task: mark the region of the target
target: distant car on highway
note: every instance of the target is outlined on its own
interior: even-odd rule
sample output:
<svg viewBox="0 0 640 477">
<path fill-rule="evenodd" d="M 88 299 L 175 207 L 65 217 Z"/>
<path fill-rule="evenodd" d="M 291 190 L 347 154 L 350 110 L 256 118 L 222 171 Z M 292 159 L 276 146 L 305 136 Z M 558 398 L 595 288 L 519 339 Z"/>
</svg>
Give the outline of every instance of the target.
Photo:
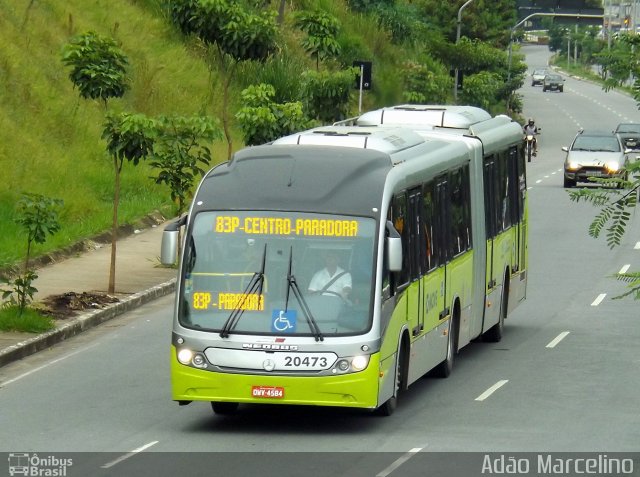
<svg viewBox="0 0 640 477">
<path fill-rule="evenodd" d="M 545 76 L 542 84 L 543 88 L 543 92 L 550 91 L 556 91 L 563 92 L 564 83 L 564 79 L 560 74 L 551 73 L 546 75 Z"/>
<path fill-rule="evenodd" d="M 613 132 L 618 135 L 624 147 L 630 149 L 634 151 L 640 151 L 640 123 L 620 123 Z"/>
<path fill-rule="evenodd" d="M 570 147 L 561 147 L 567 153 L 564 163 L 564 188 L 574 187 L 577 182 L 590 182 L 590 178 L 626 178 L 622 170 L 627 162 L 627 154 L 631 150 L 625 150 L 618 136 L 612 132 L 600 131 L 580 131 L 575 137 Z"/>
<path fill-rule="evenodd" d="M 538 69 L 534 69 L 534 70 L 531 76 L 532 80 L 531 85 L 534 86 L 538 85 L 542 85 L 545 77 L 549 71 L 545 68 L 540 68 Z"/>
</svg>

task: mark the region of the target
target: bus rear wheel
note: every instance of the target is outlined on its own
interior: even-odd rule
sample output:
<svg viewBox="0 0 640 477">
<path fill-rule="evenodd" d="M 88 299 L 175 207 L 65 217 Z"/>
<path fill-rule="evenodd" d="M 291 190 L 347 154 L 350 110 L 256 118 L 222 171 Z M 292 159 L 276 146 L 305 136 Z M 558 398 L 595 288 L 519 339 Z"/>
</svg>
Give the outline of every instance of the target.
<svg viewBox="0 0 640 477">
<path fill-rule="evenodd" d="M 434 368 L 433 373 L 436 376 L 442 378 L 447 378 L 451 374 L 453 367 L 454 359 L 456 352 L 456 343 L 455 339 L 456 333 L 456 321 L 453 316 L 450 320 L 450 325 L 448 333 L 447 348 L 446 358 Z"/>
<path fill-rule="evenodd" d="M 500 342 L 503 336 L 504 326 L 504 321 L 507 315 L 508 305 L 509 283 L 505 276 L 505 280 L 503 290 L 503 296 L 502 296 L 500 313 L 498 323 L 494 325 L 484 333 L 482 337 L 485 342 Z"/>
<path fill-rule="evenodd" d="M 220 415 L 225 415 L 234 414 L 237 410 L 240 404 L 236 402 L 210 402 L 214 413 Z"/>
</svg>

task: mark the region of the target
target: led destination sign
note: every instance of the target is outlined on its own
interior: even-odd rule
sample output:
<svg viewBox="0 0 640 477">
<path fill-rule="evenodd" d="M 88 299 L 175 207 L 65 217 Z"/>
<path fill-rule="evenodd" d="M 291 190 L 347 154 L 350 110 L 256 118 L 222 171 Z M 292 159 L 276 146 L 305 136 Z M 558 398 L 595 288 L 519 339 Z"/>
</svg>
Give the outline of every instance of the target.
<svg viewBox="0 0 640 477">
<path fill-rule="evenodd" d="M 232 310 L 236 309 L 250 311 L 264 311 L 264 295 L 252 293 L 247 294 L 241 293 L 217 293 L 218 302 L 213 302 L 212 294 L 208 292 L 195 292 L 192 296 L 192 306 L 194 310 L 206 310 L 210 308 L 216 308 L 220 310 Z"/>
<path fill-rule="evenodd" d="M 217 216 L 215 222 L 215 232 L 226 234 L 242 233 L 251 234 L 290 236 L 358 237 L 359 229 L 358 220 L 332 219 L 316 219 L 300 218 L 294 219 L 283 217 L 242 217 L 228 216 Z"/>
</svg>

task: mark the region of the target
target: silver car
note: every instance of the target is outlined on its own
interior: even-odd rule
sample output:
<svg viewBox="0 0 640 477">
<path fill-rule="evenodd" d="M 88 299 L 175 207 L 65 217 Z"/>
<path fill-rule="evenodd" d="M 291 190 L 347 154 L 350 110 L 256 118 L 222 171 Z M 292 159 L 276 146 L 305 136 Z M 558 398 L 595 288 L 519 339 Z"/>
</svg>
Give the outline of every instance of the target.
<svg viewBox="0 0 640 477">
<path fill-rule="evenodd" d="M 531 85 L 533 86 L 538 85 L 542 85 L 545 77 L 549 72 L 546 68 L 540 68 L 534 70 L 531 76 L 532 80 Z"/>
<path fill-rule="evenodd" d="M 632 151 L 624 149 L 618 136 L 612 132 L 592 131 L 580 131 L 575 137 L 570 147 L 565 147 L 561 149 L 567 153 L 564 163 L 564 188 L 575 186 L 577 182 L 591 182 L 589 178 L 626 178 L 622 169 L 627 163 L 627 154 Z"/>
</svg>

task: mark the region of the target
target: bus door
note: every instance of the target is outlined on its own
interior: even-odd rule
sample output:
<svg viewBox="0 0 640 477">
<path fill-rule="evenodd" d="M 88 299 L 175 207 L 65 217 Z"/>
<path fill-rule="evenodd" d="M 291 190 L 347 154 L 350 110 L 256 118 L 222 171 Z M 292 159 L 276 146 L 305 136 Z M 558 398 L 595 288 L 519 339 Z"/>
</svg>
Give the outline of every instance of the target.
<svg viewBox="0 0 640 477">
<path fill-rule="evenodd" d="M 425 330 L 429 332 L 439 326 L 448 315 L 446 298 L 447 292 L 446 268 L 447 248 L 447 216 L 448 212 L 447 199 L 447 176 L 445 175 L 425 183 L 422 190 L 422 218 L 421 226 L 424 240 L 422 245 L 423 255 L 421 264 L 422 270 L 421 282 L 423 287 L 424 307 L 424 316 Z"/>
<path fill-rule="evenodd" d="M 425 260 L 425 239 L 423 226 L 422 199 L 422 192 L 420 187 L 409 190 L 408 195 L 409 238 L 408 249 L 409 256 L 410 284 L 408 291 L 408 315 L 410 322 L 411 333 L 413 337 L 420 335 L 424 330 L 424 287 L 421 278 L 424 272 L 423 267 Z"/>
<path fill-rule="evenodd" d="M 525 210 L 526 185 L 524 169 L 524 156 L 519 156 L 517 147 L 512 147 L 509 151 L 508 159 L 509 193 L 512 206 L 511 212 L 512 218 L 511 222 L 516 228 L 516 249 L 512 264 L 514 272 L 521 271 L 526 268 L 525 252 L 526 248 L 526 226 L 524 210 Z"/>
<path fill-rule="evenodd" d="M 499 201 L 496 195 L 497 186 L 496 181 L 497 168 L 496 159 L 493 155 L 485 158 L 484 162 L 485 208 L 486 213 L 485 217 L 487 236 L 487 241 L 486 245 L 487 249 L 486 284 L 485 294 L 488 295 L 497 284 L 494 273 L 494 239 L 496 235 L 498 226 L 497 220 L 499 211 L 495 209 Z"/>
<path fill-rule="evenodd" d="M 438 262 L 441 267 L 440 272 L 442 275 L 440 283 L 440 299 L 438 300 L 439 310 L 438 316 L 439 320 L 446 319 L 450 314 L 450 299 L 448 287 L 450 280 L 450 271 L 447 265 L 451 259 L 450 249 L 449 244 L 451 239 L 449 226 L 451 218 L 450 207 L 448 179 L 448 175 L 444 175 L 436 179 L 435 186 L 435 200 L 437 213 L 436 214 L 435 221 L 437 232 L 436 242 L 438 245 Z"/>
</svg>

